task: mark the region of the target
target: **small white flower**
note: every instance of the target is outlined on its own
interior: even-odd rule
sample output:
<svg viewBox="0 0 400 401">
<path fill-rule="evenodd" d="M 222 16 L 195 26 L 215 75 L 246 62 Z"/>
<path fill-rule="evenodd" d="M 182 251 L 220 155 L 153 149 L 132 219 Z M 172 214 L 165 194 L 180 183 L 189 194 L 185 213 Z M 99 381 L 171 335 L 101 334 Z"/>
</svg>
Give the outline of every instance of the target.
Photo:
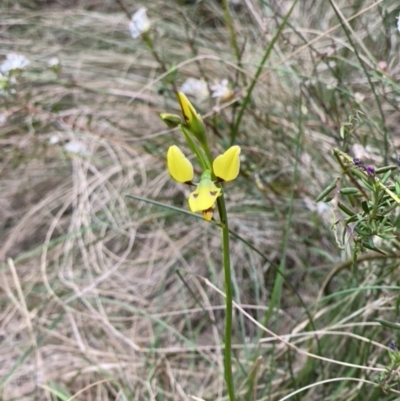
<svg viewBox="0 0 400 401">
<path fill-rule="evenodd" d="M 53 145 L 57 144 L 59 142 L 59 138 L 58 135 L 54 134 L 49 138 L 49 143 Z"/>
<path fill-rule="evenodd" d="M 12 71 L 17 70 L 21 70 L 28 66 L 31 62 L 24 56 L 19 54 L 11 53 L 13 54 L 8 54 L 6 55 L 6 59 L 0 66 L 0 72 L 4 74 L 8 74 Z"/>
<path fill-rule="evenodd" d="M 55 68 L 59 66 L 60 62 L 60 61 L 57 57 L 53 57 L 48 60 L 47 65 L 50 68 Z"/>
<path fill-rule="evenodd" d="M 64 150 L 68 152 L 83 155 L 89 155 L 90 153 L 86 145 L 83 143 L 79 141 L 76 141 L 72 140 L 64 145 Z"/>
<path fill-rule="evenodd" d="M 213 91 L 211 97 L 216 99 L 220 101 L 225 101 L 231 98 L 233 94 L 234 94 L 232 89 L 230 87 L 229 82 L 227 79 L 223 79 L 221 82 L 217 82 L 209 88 Z"/>
<path fill-rule="evenodd" d="M 131 35 L 133 38 L 137 38 L 143 34 L 149 31 L 151 27 L 151 24 L 148 18 L 146 13 L 147 9 L 143 7 L 142 7 L 135 13 L 134 13 L 129 24 L 129 28 Z"/>
<path fill-rule="evenodd" d="M 181 85 L 180 90 L 182 92 L 186 95 L 192 96 L 198 99 L 204 99 L 208 97 L 209 93 L 206 81 L 202 79 L 190 78 L 189 78 Z"/>
</svg>

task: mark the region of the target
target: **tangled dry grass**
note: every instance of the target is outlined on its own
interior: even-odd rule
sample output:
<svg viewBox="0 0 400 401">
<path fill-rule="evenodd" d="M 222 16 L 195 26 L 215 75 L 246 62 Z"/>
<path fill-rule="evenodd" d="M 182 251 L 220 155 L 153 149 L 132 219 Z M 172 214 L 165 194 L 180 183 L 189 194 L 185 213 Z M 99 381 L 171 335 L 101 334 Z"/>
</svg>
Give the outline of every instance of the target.
<svg viewBox="0 0 400 401">
<path fill-rule="evenodd" d="M 127 199 L 129 194 L 179 207 L 186 208 L 186 189 L 171 181 L 165 169 L 165 152 L 170 143 L 184 144 L 177 131 L 166 130 L 158 116 L 160 112 L 179 112 L 171 86 L 180 84 L 188 77 L 204 77 L 208 82 L 228 78 L 239 88 L 236 100 L 242 100 L 268 44 L 291 2 L 238 1 L 231 5 L 235 31 L 243 53 L 239 64 L 235 58 L 220 1 L 181 4 L 157 0 L 147 5 L 154 27 L 156 59 L 140 40 L 133 41 L 127 29 L 127 18 L 116 2 L 21 2 L 0 4 L 0 56 L 17 51 L 32 60 L 11 96 L 2 96 L 1 113 L 7 117 L 0 130 L 0 304 L 0 372 L 1 400 L 186 400 L 193 396 L 209 400 L 226 400 L 222 370 L 223 297 L 216 289 L 223 288 L 219 228 L 154 204 Z M 257 82 L 238 136 L 243 154 L 241 177 L 226 189 L 231 229 L 244 240 L 234 239 L 231 250 L 236 301 L 242 308 L 235 311 L 234 350 L 238 400 L 279 400 L 292 391 L 315 382 L 331 379 L 333 383 L 306 391 L 308 400 L 396 400 L 365 383 L 375 381 L 385 362 L 385 344 L 394 334 L 383 330 L 373 318 L 387 314 L 392 321 L 397 315 L 395 289 L 385 287 L 398 285 L 396 258 L 372 264 L 365 257 L 356 278 L 346 269 L 332 282 L 331 295 L 315 303 L 324 278 L 338 265 L 348 262 L 348 249 L 340 252 L 330 229 L 332 214 L 314 204 L 316 196 L 337 172 L 330 150 L 340 143 L 339 129 L 351 116 L 357 116 L 350 145 L 363 145 L 374 164 L 393 159 L 398 141 L 398 37 L 395 28 L 396 2 L 322 2 L 300 1 Z M 215 154 L 227 146 L 237 108 L 235 101 L 220 107 L 208 99 L 197 105 L 206 119 Z M 265 318 L 278 265 L 287 276 L 280 302 L 267 327 L 282 337 L 278 341 L 255 324 Z M 46 68 L 47 61 L 57 55 L 63 68 L 58 75 Z M 332 3 L 347 20 L 352 42 L 345 34 Z M 372 288 L 368 291 L 341 293 L 347 286 Z M 358 62 L 354 47 L 370 72 L 368 78 Z M 67 144 L 79 144 L 80 152 L 66 151 Z M 307 358 L 306 352 L 328 359 Z M 125 3 L 131 13 L 139 6 Z M 392 272 L 389 278 L 382 269 Z"/>
</svg>

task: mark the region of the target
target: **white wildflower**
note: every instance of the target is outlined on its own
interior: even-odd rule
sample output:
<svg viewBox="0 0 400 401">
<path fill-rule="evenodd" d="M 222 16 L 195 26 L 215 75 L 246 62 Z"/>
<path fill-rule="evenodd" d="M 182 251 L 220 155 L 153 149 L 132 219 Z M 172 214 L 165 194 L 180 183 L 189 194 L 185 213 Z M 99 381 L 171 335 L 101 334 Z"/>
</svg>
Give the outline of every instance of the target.
<svg viewBox="0 0 400 401">
<path fill-rule="evenodd" d="M 30 61 L 23 55 L 12 53 L 13 54 L 8 54 L 6 55 L 6 59 L 0 66 L 0 72 L 4 74 L 8 74 L 13 71 L 18 70 L 22 70 L 27 67 L 30 63 Z"/>
<path fill-rule="evenodd" d="M 229 83 L 227 79 L 223 79 L 221 82 L 217 82 L 209 88 L 213 91 L 211 97 L 216 98 L 222 101 L 224 101 L 230 98 L 233 94 L 233 92 L 229 85 Z"/>
<path fill-rule="evenodd" d="M 53 57 L 48 60 L 47 65 L 50 68 L 57 68 L 59 66 L 60 62 L 60 61 L 57 57 Z"/>
<path fill-rule="evenodd" d="M 54 134 L 49 138 L 49 143 L 52 145 L 54 145 L 58 143 L 60 139 L 59 139 L 58 135 Z"/>
<path fill-rule="evenodd" d="M 64 145 L 64 150 L 70 153 L 73 153 L 81 155 L 89 155 L 90 152 L 85 144 L 79 141 L 76 141 L 72 140 Z"/>
<path fill-rule="evenodd" d="M 208 97 L 209 93 L 206 81 L 202 79 L 190 78 L 189 78 L 181 85 L 180 90 L 182 92 L 186 95 L 192 96 L 200 100 Z"/>
<path fill-rule="evenodd" d="M 148 18 L 146 13 L 147 9 L 143 7 L 142 7 L 135 13 L 134 13 L 129 24 L 129 28 L 131 35 L 133 38 L 137 38 L 143 34 L 149 31 L 151 27 L 151 24 Z"/>
</svg>

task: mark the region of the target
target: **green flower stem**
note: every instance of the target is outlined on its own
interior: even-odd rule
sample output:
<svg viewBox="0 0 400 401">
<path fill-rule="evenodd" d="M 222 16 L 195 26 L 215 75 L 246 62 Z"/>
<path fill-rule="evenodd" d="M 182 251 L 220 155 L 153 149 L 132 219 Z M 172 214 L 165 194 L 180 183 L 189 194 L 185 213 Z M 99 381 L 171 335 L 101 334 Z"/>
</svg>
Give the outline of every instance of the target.
<svg viewBox="0 0 400 401">
<path fill-rule="evenodd" d="M 217 202 L 219 214 L 221 221 L 223 249 L 223 267 L 224 271 L 225 293 L 226 294 L 225 301 L 226 305 L 225 318 L 224 345 L 224 375 L 229 398 L 230 401 L 235 401 L 235 397 L 233 380 L 232 369 L 232 314 L 233 310 L 232 299 L 233 295 L 231 275 L 230 264 L 229 233 L 228 221 L 225 203 L 224 196 L 223 194 L 218 198 Z"/>
<path fill-rule="evenodd" d="M 235 55 L 239 65 L 240 67 L 240 59 L 241 57 L 239 47 L 237 43 L 233 23 L 229 9 L 229 5 L 227 0 L 222 0 L 222 6 L 224 11 L 225 21 L 226 22 L 229 33 L 230 42 L 233 49 L 235 53 Z"/>
<path fill-rule="evenodd" d="M 184 125 L 180 125 L 180 129 L 186 140 L 190 148 L 196 156 L 200 165 L 201 165 L 203 171 L 206 170 L 211 170 L 211 156 L 208 149 L 208 154 L 204 156 L 203 147 L 199 147 L 193 139 L 192 136 L 193 135 Z"/>
<path fill-rule="evenodd" d="M 169 70 L 163 61 L 159 56 L 155 48 L 152 40 L 150 36 L 149 32 L 146 32 L 141 35 L 144 43 L 151 53 L 156 61 L 160 66 L 162 70 L 166 77 L 168 74 Z M 178 88 L 176 85 L 175 81 L 173 81 L 172 84 L 173 89 L 175 93 L 178 93 Z"/>
<path fill-rule="evenodd" d="M 155 59 L 159 64 L 164 71 L 165 73 L 167 70 L 167 69 L 164 63 L 160 57 L 158 55 L 155 49 L 152 41 L 150 37 L 148 32 L 144 32 L 146 33 L 142 33 L 142 37 L 143 41 L 152 54 Z"/>
</svg>

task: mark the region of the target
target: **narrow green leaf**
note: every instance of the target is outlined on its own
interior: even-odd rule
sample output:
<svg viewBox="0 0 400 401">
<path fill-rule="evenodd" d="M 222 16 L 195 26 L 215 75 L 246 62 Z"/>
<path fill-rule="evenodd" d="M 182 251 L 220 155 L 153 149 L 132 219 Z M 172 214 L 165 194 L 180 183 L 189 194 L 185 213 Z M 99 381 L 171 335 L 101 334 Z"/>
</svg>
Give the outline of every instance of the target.
<svg viewBox="0 0 400 401">
<path fill-rule="evenodd" d="M 318 202 L 325 198 L 330 192 L 334 190 L 336 186 L 339 179 L 337 176 L 334 181 L 319 194 L 316 200 L 316 202 Z"/>
<path fill-rule="evenodd" d="M 374 320 L 383 326 L 387 328 L 398 330 L 400 330 L 400 324 L 394 323 L 379 319 L 376 319 Z"/>
<path fill-rule="evenodd" d="M 380 181 L 382 184 L 386 184 L 385 183 L 389 178 L 391 174 L 391 171 L 387 171 L 386 173 Z"/>
<path fill-rule="evenodd" d="M 338 205 L 339 208 L 345 213 L 350 216 L 353 216 L 357 214 L 357 213 L 349 208 L 345 205 L 343 203 L 339 202 Z"/>
<path fill-rule="evenodd" d="M 397 165 L 389 165 L 387 166 L 386 166 L 378 168 L 375 170 L 375 174 L 381 174 L 385 173 L 389 171 L 392 171 L 397 169 Z"/>
<path fill-rule="evenodd" d="M 360 193 L 358 189 L 353 187 L 347 187 L 340 189 L 340 194 L 345 195 L 355 195 Z"/>
<path fill-rule="evenodd" d="M 369 206 L 367 201 L 363 201 L 361 204 L 362 207 L 365 213 L 368 215 L 370 212 Z"/>
</svg>

